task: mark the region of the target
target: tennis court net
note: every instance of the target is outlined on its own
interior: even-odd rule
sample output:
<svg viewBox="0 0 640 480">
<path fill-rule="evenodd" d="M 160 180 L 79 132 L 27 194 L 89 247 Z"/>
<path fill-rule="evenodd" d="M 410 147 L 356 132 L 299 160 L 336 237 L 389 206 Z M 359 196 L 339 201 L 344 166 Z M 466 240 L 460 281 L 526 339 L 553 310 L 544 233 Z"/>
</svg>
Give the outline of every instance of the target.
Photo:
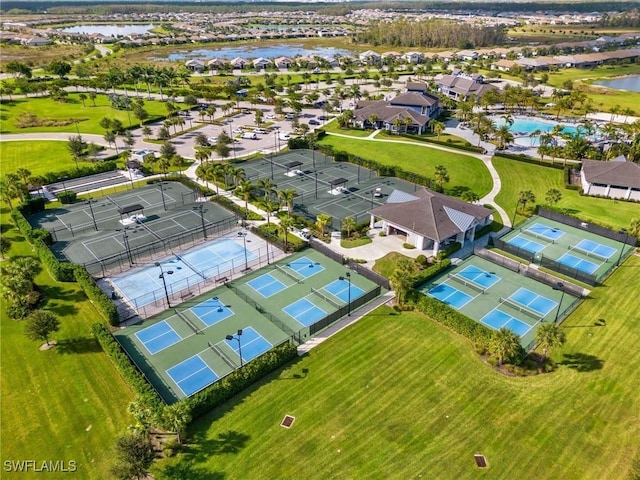
<svg viewBox="0 0 640 480">
<path fill-rule="evenodd" d="M 206 280 L 207 278 L 201 271 L 197 269 L 189 262 L 183 257 L 177 254 L 175 254 L 176 258 L 181 261 L 202 278 Z"/>
<path fill-rule="evenodd" d="M 542 321 L 545 315 L 542 315 L 538 312 L 530 308 L 512 300 L 508 298 L 504 298 L 500 297 L 499 302 L 501 304 L 505 304 L 523 313 L 527 314 L 532 317 L 537 321 Z"/>
<path fill-rule="evenodd" d="M 311 292 L 313 293 L 328 303 L 332 305 L 336 308 L 339 309 L 343 307 L 343 305 L 332 299 L 326 295 L 316 289 L 312 287 L 311 288 Z"/>
<path fill-rule="evenodd" d="M 466 279 L 454 273 L 450 273 L 452 274 L 448 274 L 448 278 L 455 280 L 476 291 L 483 294 L 487 291 L 485 288 L 476 283 Z"/>
<path fill-rule="evenodd" d="M 175 311 L 179 318 L 193 330 L 196 334 L 200 333 L 200 331 L 184 314 L 177 309 L 175 309 Z"/>
<path fill-rule="evenodd" d="M 568 248 L 570 250 L 578 252 L 586 256 L 600 260 L 604 262 L 609 262 L 609 258 L 607 257 L 602 256 L 593 252 L 586 250 L 574 245 L 570 245 Z"/>
<path fill-rule="evenodd" d="M 207 343 L 209 347 L 210 348 L 222 358 L 223 360 L 230 368 L 234 369 L 237 367 L 236 366 L 228 356 L 220 349 L 218 345 L 212 343 L 212 342 L 208 341 Z"/>
<path fill-rule="evenodd" d="M 555 240 L 544 235 L 540 233 L 538 233 L 530 229 L 525 229 L 521 228 L 520 231 L 521 232 L 528 235 L 533 237 L 550 243 L 555 244 Z"/>
<path fill-rule="evenodd" d="M 288 269 L 277 264 L 275 264 L 276 268 L 291 279 L 297 283 L 302 283 L 302 279 L 298 277 L 297 277 Z"/>
</svg>

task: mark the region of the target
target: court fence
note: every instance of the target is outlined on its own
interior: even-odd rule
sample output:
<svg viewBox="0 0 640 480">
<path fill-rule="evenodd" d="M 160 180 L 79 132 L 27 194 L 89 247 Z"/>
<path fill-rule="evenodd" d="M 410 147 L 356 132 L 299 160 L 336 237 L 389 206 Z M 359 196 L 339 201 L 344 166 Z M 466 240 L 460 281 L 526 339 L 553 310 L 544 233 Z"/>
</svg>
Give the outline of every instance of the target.
<svg viewBox="0 0 640 480">
<path fill-rule="evenodd" d="M 355 299 L 349 304 L 345 305 L 316 322 L 309 327 L 309 331 L 310 335 L 314 335 L 328 327 L 340 319 L 350 314 L 354 310 L 364 305 L 370 301 L 378 297 L 381 293 L 381 288 L 378 284 L 374 289 Z"/>
<path fill-rule="evenodd" d="M 490 237 L 490 244 L 506 252 L 527 260 L 530 263 L 534 263 L 535 259 L 535 254 L 529 251 L 508 243 L 503 240 L 499 238 Z"/>
<path fill-rule="evenodd" d="M 637 241 L 634 237 L 625 233 L 617 232 L 608 228 L 595 224 L 586 222 L 580 219 L 558 212 L 538 206 L 537 215 L 575 228 L 588 231 L 595 234 L 618 242 L 633 245 L 635 245 Z"/>
<path fill-rule="evenodd" d="M 159 238 L 147 244 L 131 248 L 126 238 L 124 238 L 125 251 L 97 260 L 83 264 L 87 271 L 96 278 L 106 277 L 129 270 L 136 263 L 146 263 L 156 258 L 160 258 L 173 253 L 173 249 L 184 248 L 187 244 L 193 246 L 205 240 L 221 237 L 238 227 L 237 217 L 233 215 L 205 225 L 204 229 L 200 226 L 168 236 L 164 238 Z"/>
</svg>

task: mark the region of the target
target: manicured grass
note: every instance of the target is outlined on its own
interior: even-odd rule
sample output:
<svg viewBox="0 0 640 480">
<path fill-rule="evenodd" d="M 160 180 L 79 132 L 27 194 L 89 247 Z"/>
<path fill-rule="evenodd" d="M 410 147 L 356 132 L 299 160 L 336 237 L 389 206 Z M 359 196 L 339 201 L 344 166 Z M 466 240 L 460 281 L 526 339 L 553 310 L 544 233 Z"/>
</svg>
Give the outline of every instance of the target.
<svg viewBox="0 0 640 480">
<path fill-rule="evenodd" d="M 1 445 L 1 460 L 76 461 L 78 467 L 77 478 L 98 479 L 109 478 L 108 470 L 112 462 L 112 447 L 116 436 L 126 431 L 130 420 L 126 411 L 127 404 L 133 400 L 133 395 L 92 336 L 90 330 L 90 325 L 103 320 L 75 283 L 56 283 L 44 270 L 36 277 L 36 282 L 47 298 L 44 308 L 56 314 L 61 322 L 61 330 L 51 336 L 59 345 L 48 351 L 38 351 L 39 343 L 27 339 L 24 333 L 24 323 L 8 319 L 2 309 L 1 349 L 2 363 L 1 375 L 2 387 L 1 391 L 2 411 L 0 422 L 3 438 Z M 11 256 L 33 256 L 31 248 L 9 222 L 6 208 L 1 215 L 3 234 L 12 241 Z M 31 474 L 5 474 L 11 478 L 34 478 Z"/>
<path fill-rule="evenodd" d="M 391 142 L 374 141 L 340 137 L 329 135 L 323 138 L 320 143 L 330 145 L 336 150 L 349 152 L 366 159 L 371 159 L 383 164 L 400 167 L 407 171 L 433 178 L 436 165 L 442 165 L 446 167 L 450 177 L 450 182 L 444 185 L 446 192 L 458 186 L 464 186 L 482 197 L 491 190 L 492 182 L 489 173 L 481 160 L 470 156 L 436 149 L 426 144 L 407 144 Z"/>
<path fill-rule="evenodd" d="M 382 275 L 387 278 L 390 278 L 394 271 L 397 265 L 398 260 L 403 259 L 401 258 L 408 259 L 414 262 L 414 259 L 401 254 L 397 252 L 391 252 L 383 257 L 377 260 L 372 268 L 372 270 Z"/>
<path fill-rule="evenodd" d="M 448 478 L 627 479 L 640 456 L 637 442 L 640 426 L 636 420 L 640 403 L 636 381 L 640 358 L 636 353 L 640 335 L 640 318 L 633 314 L 638 290 L 635 280 L 640 258 L 632 258 L 566 320 L 567 345 L 551 354 L 561 366 L 552 374 L 523 378 L 504 377 L 480 360 L 467 340 L 416 313 L 396 313 L 384 306 L 327 341 L 283 371 L 268 378 L 194 423 L 189 432 L 190 446 L 182 457 L 161 462 L 155 470 L 167 472 L 173 464 L 195 476 L 217 475 L 227 480 L 253 478 L 304 478 L 309 480 L 332 478 Z M 490 466 L 486 471 L 477 470 L 472 457 L 476 452 L 486 455 Z M 290 430 L 278 426 L 286 413 L 296 418 Z M 607 326 L 593 327 L 601 317 Z M 246 458 L 259 458 L 260 462 L 248 462 Z"/>
<path fill-rule="evenodd" d="M 76 127 L 74 122 L 61 126 L 18 128 L 15 119 L 21 114 L 26 112 L 37 115 L 41 119 L 70 120 L 79 119 L 78 128 L 81 133 L 104 134 L 104 130 L 99 124 L 100 120 L 105 117 L 113 119 L 119 119 L 125 127 L 129 126 L 129 116 L 126 111 L 112 108 L 106 95 L 97 95 L 95 108 L 88 97 L 84 106 L 76 93 L 70 93 L 66 103 L 57 102 L 48 97 L 16 99 L 12 102 L 3 102 L 0 106 L 0 113 L 3 119 L 1 134 L 37 132 L 67 132 L 75 135 Z M 167 112 L 164 102 L 144 99 L 144 107 L 150 115 L 147 121 L 153 121 L 166 116 Z M 131 125 L 138 126 L 139 122 L 130 111 Z M 181 107 L 181 103 L 176 105 Z"/>
<path fill-rule="evenodd" d="M 320 127 L 327 132 L 337 133 L 343 135 L 347 135 L 352 137 L 361 138 L 367 137 L 373 134 L 374 130 L 367 130 L 348 128 L 340 128 L 340 127 L 337 121 L 331 121 Z"/>
<path fill-rule="evenodd" d="M 2 169 L 3 173 L 14 172 L 20 167 L 27 168 L 34 175 L 43 175 L 49 172 L 55 172 L 65 170 L 71 170 L 75 169 L 75 163 L 72 159 L 67 147 L 67 141 L 12 141 L 8 142 L 0 142 L 0 156 L 2 159 Z M 79 162 L 80 165 L 87 162 Z"/>
<path fill-rule="evenodd" d="M 341 242 L 341 246 L 344 248 L 354 248 L 358 247 L 372 243 L 372 239 L 368 237 L 365 236 L 365 237 L 349 239 L 342 239 Z"/>
<path fill-rule="evenodd" d="M 494 157 L 493 164 L 497 170 L 502 181 L 502 188 L 496 199 L 497 203 L 504 208 L 509 216 L 513 215 L 519 192 L 523 190 L 530 190 L 536 195 L 536 203 L 545 204 L 545 196 L 547 191 L 553 188 L 562 191 L 562 198 L 557 205 L 558 207 L 568 209 L 570 213 L 577 215 L 586 220 L 595 222 L 616 229 L 628 227 L 632 219 L 638 217 L 640 209 L 637 203 L 633 203 L 579 195 L 577 191 L 564 189 L 563 171 L 512 160 Z M 516 224 L 524 218 L 517 214 Z"/>
</svg>

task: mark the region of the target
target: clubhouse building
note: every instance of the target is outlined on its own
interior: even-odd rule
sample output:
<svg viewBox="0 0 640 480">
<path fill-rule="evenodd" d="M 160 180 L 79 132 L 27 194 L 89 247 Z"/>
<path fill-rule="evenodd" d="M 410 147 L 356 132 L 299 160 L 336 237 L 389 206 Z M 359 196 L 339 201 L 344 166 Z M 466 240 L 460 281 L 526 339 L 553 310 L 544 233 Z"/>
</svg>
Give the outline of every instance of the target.
<svg viewBox="0 0 640 480">
<path fill-rule="evenodd" d="M 613 160 L 609 161 L 605 161 L 583 160 L 580 174 L 582 187 L 584 194 L 592 196 L 602 196 L 611 198 L 640 201 L 640 165 L 626 160 L 624 156 L 620 156 Z"/>
<path fill-rule="evenodd" d="M 371 216 L 370 223 L 371 228 L 381 225 L 382 231 L 389 235 L 397 235 L 406 237 L 404 241 L 421 250 L 426 250 L 426 254 L 434 256 L 443 248 L 457 241 L 464 247 L 465 243 L 474 240 L 476 230 L 492 222 L 492 211 L 482 206 L 469 203 L 424 188 L 410 194 L 399 190 L 394 190 L 389 196 L 386 203 L 373 209 L 369 212 Z"/>
</svg>

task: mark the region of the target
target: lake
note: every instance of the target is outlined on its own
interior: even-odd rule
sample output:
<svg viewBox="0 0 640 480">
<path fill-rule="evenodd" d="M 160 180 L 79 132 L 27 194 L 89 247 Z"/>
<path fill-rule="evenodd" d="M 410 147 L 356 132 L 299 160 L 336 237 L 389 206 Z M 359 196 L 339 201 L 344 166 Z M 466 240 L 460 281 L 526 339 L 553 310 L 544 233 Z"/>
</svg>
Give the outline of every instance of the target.
<svg viewBox="0 0 640 480">
<path fill-rule="evenodd" d="M 151 29 L 156 28 L 151 24 L 144 25 L 140 24 L 134 25 L 110 25 L 104 24 L 106 25 L 80 25 L 59 29 L 62 32 L 86 34 L 100 34 L 106 36 L 124 36 L 132 34 L 141 34 L 148 33 Z"/>
<path fill-rule="evenodd" d="M 620 90 L 640 92 L 640 74 L 632 76 L 610 80 L 600 81 L 596 81 L 595 84 L 611 88 Z"/>
<path fill-rule="evenodd" d="M 288 44 L 275 44 L 267 46 L 254 46 L 246 45 L 234 47 L 224 47 L 217 49 L 210 48 L 171 53 L 164 57 L 156 57 L 157 60 L 168 60 L 172 61 L 185 60 L 193 58 L 208 59 L 217 58 L 232 59 L 238 57 L 247 59 L 261 57 L 272 59 L 282 56 L 293 57 L 297 55 L 306 56 L 318 56 L 328 58 L 332 58 L 336 55 L 345 56 L 350 56 L 352 52 L 342 49 L 330 47 L 317 47 L 311 48 L 300 45 Z"/>
</svg>

